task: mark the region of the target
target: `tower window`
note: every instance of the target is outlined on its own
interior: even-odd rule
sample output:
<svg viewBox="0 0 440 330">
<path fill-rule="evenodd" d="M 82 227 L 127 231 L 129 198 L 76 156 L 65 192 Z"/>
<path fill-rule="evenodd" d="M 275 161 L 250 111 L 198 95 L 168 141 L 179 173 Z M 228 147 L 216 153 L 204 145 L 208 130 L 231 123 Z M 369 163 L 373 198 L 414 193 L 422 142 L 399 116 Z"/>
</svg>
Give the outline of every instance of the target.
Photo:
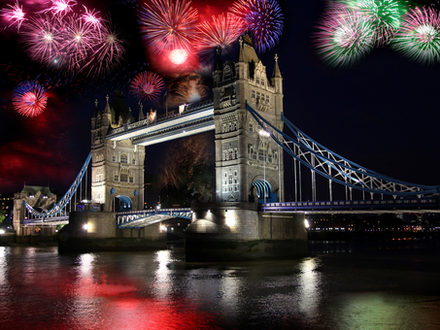
<svg viewBox="0 0 440 330">
<path fill-rule="evenodd" d="M 136 161 L 134 157 L 132 160 L 132 164 L 135 165 L 136 163 Z"/>
<path fill-rule="evenodd" d="M 119 179 L 118 175 L 115 175 L 114 177 L 114 181 L 117 182 Z"/>
<path fill-rule="evenodd" d="M 128 175 L 126 174 L 121 174 L 120 177 L 120 181 L 123 182 L 128 182 Z"/>
<path fill-rule="evenodd" d="M 122 154 L 120 158 L 120 162 L 126 164 L 128 163 L 128 160 L 127 155 L 123 154 Z"/>
<path fill-rule="evenodd" d="M 116 157 L 114 156 L 112 156 L 112 162 L 116 162 Z"/>
<path fill-rule="evenodd" d="M 133 177 L 129 177 L 129 183 L 134 183 L 134 178 Z"/>
</svg>

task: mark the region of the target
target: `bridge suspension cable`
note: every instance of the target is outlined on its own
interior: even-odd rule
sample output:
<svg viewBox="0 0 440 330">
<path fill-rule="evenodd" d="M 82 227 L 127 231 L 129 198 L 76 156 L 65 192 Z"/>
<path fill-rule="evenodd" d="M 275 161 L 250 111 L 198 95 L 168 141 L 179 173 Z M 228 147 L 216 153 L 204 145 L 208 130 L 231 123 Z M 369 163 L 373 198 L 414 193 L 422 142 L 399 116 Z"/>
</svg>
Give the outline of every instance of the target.
<svg viewBox="0 0 440 330">
<path fill-rule="evenodd" d="M 91 160 L 91 153 L 89 153 L 80 171 L 70 187 L 64 195 L 50 210 L 46 211 L 44 210 L 40 212 L 36 210 L 24 200 L 23 201 L 26 208 L 29 213 L 36 217 L 44 218 L 54 216 L 60 214 L 65 209 L 67 205 L 72 199 L 72 197 L 76 196 L 76 192 L 79 186 L 81 188 L 81 184 L 86 173 Z M 87 192 L 87 182 L 85 190 Z"/>
<path fill-rule="evenodd" d="M 404 197 L 419 196 L 426 196 L 440 193 L 440 186 L 431 186 L 415 184 L 406 182 L 389 177 L 368 169 L 339 155 L 325 147 L 304 133 L 286 118 L 282 116 L 283 121 L 293 137 L 281 131 L 262 116 L 248 104 L 245 105 L 248 111 L 262 128 L 270 133 L 271 138 L 279 145 L 293 158 L 301 164 L 310 169 L 313 173 L 317 173 L 330 181 L 329 185 L 331 194 L 331 182 L 336 182 L 349 189 L 351 197 L 352 189 L 355 189 L 373 194 L 385 194 Z M 316 198 L 316 186 L 312 183 L 314 198 Z M 314 175 L 311 176 L 313 181 Z"/>
</svg>

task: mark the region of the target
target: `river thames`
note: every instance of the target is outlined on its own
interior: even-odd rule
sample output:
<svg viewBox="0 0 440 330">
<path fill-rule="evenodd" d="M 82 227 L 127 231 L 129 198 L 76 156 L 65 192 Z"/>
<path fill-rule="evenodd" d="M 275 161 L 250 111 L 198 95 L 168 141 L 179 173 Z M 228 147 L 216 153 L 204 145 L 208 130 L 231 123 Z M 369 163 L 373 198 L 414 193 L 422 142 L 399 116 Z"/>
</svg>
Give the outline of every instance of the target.
<svg viewBox="0 0 440 330">
<path fill-rule="evenodd" d="M 94 253 L 75 255 L 59 255 L 56 247 L 0 247 L 0 324 L 2 329 L 154 329 L 239 328 L 356 329 L 440 329 L 440 259 L 439 255 L 387 254 L 319 253 L 314 256 L 297 260 L 239 262 L 229 263 L 185 263 L 182 249 L 129 253 Z"/>
</svg>

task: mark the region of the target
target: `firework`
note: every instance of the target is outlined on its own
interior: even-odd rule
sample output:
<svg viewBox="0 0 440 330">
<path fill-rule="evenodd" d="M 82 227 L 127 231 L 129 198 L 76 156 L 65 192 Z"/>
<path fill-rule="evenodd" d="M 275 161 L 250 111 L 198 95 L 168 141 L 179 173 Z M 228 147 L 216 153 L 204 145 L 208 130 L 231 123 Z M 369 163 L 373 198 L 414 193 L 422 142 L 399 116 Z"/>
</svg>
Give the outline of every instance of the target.
<svg viewBox="0 0 440 330">
<path fill-rule="evenodd" d="M 6 21 L 10 22 L 9 23 L 8 27 L 9 27 L 16 24 L 18 30 L 20 29 L 21 25 L 25 19 L 25 14 L 23 11 L 23 7 L 19 5 L 18 0 L 15 5 L 8 5 L 7 8 L 3 9 L 2 11 L 2 15 Z"/>
<path fill-rule="evenodd" d="M 141 29 L 147 44 L 151 46 L 156 53 L 161 53 L 164 51 L 171 51 L 175 49 L 185 49 L 187 50 L 191 48 L 191 43 L 194 42 L 197 30 L 198 13 L 197 10 L 191 7 L 191 1 L 181 0 L 151 0 L 151 3 L 145 3 L 140 13 L 140 19 Z"/>
<path fill-rule="evenodd" d="M 19 84 L 13 94 L 12 99 L 12 103 L 16 111 L 21 115 L 28 117 L 34 117 L 39 115 L 45 110 L 47 103 L 47 98 L 46 91 L 38 82 L 34 81 L 26 81 Z"/>
<path fill-rule="evenodd" d="M 151 72 L 142 72 L 137 75 L 131 82 L 130 87 L 132 94 L 137 95 L 140 99 L 149 100 L 156 100 L 160 95 L 164 89 L 165 85 L 163 80 L 160 76 L 155 73 Z"/>
<path fill-rule="evenodd" d="M 400 26 L 402 16 L 406 10 L 405 6 L 398 0 L 344 0 L 343 3 L 347 5 L 347 7 L 357 11 L 362 16 L 370 21 L 374 30 L 374 40 L 377 45 L 383 45 L 389 43 L 397 30 Z"/>
<path fill-rule="evenodd" d="M 244 31 L 245 26 L 242 19 L 229 13 L 227 15 L 221 14 L 217 16 L 212 16 L 211 20 L 201 23 L 198 28 L 199 34 L 199 47 L 202 49 L 207 49 L 215 47 L 226 47 L 232 44 Z"/>
<path fill-rule="evenodd" d="M 64 15 L 69 12 L 73 10 L 71 9 L 76 5 L 76 1 L 72 0 L 50 0 L 51 6 L 41 12 L 47 13 L 45 12 L 51 12 L 56 15 Z"/>
<path fill-rule="evenodd" d="M 48 15 L 40 15 L 27 20 L 23 25 L 23 31 L 24 40 L 31 58 L 42 63 L 51 64 L 58 61 L 60 54 L 59 50 L 63 42 L 63 38 L 56 19 Z"/>
<path fill-rule="evenodd" d="M 99 11 L 94 10 L 90 10 L 85 6 L 83 6 L 84 10 L 84 12 L 82 16 L 83 20 L 88 24 L 92 25 L 95 29 L 99 29 L 100 28 L 102 24 L 102 20 L 99 16 Z"/>
<path fill-rule="evenodd" d="M 347 8 L 338 6 L 330 9 L 330 11 L 318 27 L 319 32 L 316 33 L 317 47 L 319 52 L 329 64 L 336 66 L 340 66 L 354 63 L 371 49 L 373 44 L 373 29 L 370 21 L 365 19 L 357 12 Z"/>
<path fill-rule="evenodd" d="M 432 8 L 422 8 L 417 7 L 410 10 L 403 20 L 402 25 L 393 41 L 393 47 L 398 51 L 415 60 L 420 62 L 431 63 L 436 62 L 440 60 L 440 14 Z"/>
<path fill-rule="evenodd" d="M 232 13 L 242 19 L 245 24 L 246 28 L 250 31 L 256 47 L 260 52 L 264 52 L 269 49 L 275 46 L 281 36 L 283 27 L 283 16 L 281 8 L 276 0 L 238 0 L 233 5 L 231 9 Z"/>
</svg>

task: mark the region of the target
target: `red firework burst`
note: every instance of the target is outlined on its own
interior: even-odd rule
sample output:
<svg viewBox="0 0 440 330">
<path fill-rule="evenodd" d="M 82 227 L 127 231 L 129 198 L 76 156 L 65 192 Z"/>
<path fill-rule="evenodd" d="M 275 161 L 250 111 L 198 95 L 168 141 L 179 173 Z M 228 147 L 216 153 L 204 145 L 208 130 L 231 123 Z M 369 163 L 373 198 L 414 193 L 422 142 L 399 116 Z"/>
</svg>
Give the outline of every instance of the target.
<svg viewBox="0 0 440 330">
<path fill-rule="evenodd" d="M 160 96 L 164 89 L 165 85 L 163 80 L 160 76 L 155 73 L 151 72 L 142 72 L 137 75 L 132 81 L 130 85 L 131 93 L 137 96 L 141 99 L 146 100 L 151 100 L 149 101 L 156 100 Z"/>
<path fill-rule="evenodd" d="M 202 49 L 207 49 L 219 46 L 223 48 L 232 44 L 245 30 L 245 25 L 242 19 L 229 13 L 227 15 L 221 14 L 217 16 L 212 16 L 211 20 L 201 23 L 198 28 L 199 34 L 199 47 Z"/>
<path fill-rule="evenodd" d="M 13 94 L 12 99 L 12 103 L 16 111 L 21 115 L 28 117 L 34 117 L 39 115 L 45 110 L 47 103 L 47 96 L 46 91 L 38 82 L 34 81 L 26 81 L 19 84 Z"/>
<path fill-rule="evenodd" d="M 196 38 L 198 17 L 198 11 L 191 7 L 191 1 L 181 0 L 152 0 L 148 3 L 145 3 L 140 13 L 140 22 L 142 31 L 147 44 L 153 48 L 156 53 L 161 53 L 166 50 L 167 51 L 175 49 L 190 49 Z"/>
</svg>

